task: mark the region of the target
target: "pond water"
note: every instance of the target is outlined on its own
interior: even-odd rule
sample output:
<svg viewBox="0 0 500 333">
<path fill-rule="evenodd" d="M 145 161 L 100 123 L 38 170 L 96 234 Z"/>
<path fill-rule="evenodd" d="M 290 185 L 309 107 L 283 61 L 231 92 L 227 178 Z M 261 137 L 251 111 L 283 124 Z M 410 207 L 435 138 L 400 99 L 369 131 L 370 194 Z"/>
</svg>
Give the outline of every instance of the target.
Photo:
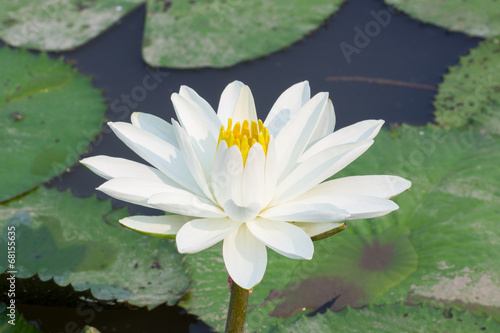
<svg viewBox="0 0 500 333">
<path fill-rule="evenodd" d="M 169 96 L 183 84 L 192 87 L 213 106 L 217 105 L 221 91 L 230 82 L 237 79 L 251 86 L 259 115 L 263 118 L 281 92 L 294 83 L 308 79 L 313 92 L 328 91 L 336 109 L 337 129 L 367 118 L 384 119 L 389 123 L 425 124 L 432 121 L 432 103 L 437 87 L 448 67 L 457 63 L 459 56 L 467 54 L 469 49 L 475 47 L 480 40 L 418 22 L 401 13 L 390 11 L 381 0 L 350 0 L 318 30 L 285 50 L 226 69 L 195 69 L 191 70 L 151 69 L 141 60 L 141 47 L 145 10 L 144 6 L 137 9 L 104 34 L 77 50 L 63 53 L 67 60 L 74 61 L 79 70 L 85 74 L 94 76 L 94 86 L 105 89 L 104 95 L 112 106 L 107 115 L 111 121 L 129 121 L 130 114 L 135 111 L 151 113 L 167 119 L 175 117 Z M 28 305 L 18 307 L 28 320 L 36 322 L 44 332 L 79 332 L 75 328 L 87 323 L 104 332 L 209 332 L 210 328 L 178 307 L 159 307 L 150 312 L 143 309 L 107 309 L 82 313 L 79 309 Z M 64 174 L 61 180 L 48 184 L 63 190 L 70 188 L 77 196 L 92 196 L 102 180 L 82 166 L 77 166 L 69 173 Z M 102 138 L 90 146 L 90 155 L 102 154 L 138 160 L 140 159 L 105 128 Z M 136 87 L 141 86 L 146 75 L 153 76 L 158 84 L 145 95 L 139 95 Z M 152 210 L 130 205 L 132 214 L 150 214 Z M 376 17 L 382 10 L 389 14 L 378 21 Z M 355 27 L 365 32 L 366 39 L 361 38 Z M 121 202 L 114 201 L 115 206 L 124 206 Z"/>
</svg>

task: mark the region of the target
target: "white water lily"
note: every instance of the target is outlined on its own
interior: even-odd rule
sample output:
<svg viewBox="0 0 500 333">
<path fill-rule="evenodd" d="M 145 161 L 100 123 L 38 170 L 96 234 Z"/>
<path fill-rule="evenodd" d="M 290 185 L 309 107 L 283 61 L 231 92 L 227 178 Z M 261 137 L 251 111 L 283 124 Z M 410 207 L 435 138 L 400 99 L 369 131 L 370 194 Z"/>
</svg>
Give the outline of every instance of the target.
<svg viewBox="0 0 500 333">
<path fill-rule="evenodd" d="M 101 177 L 109 179 L 97 189 L 117 199 L 144 206 L 160 209 L 172 214 L 159 216 L 131 216 L 120 221 L 124 226 L 144 234 L 165 238 L 175 238 L 180 253 L 196 253 L 223 240 L 223 257 L 228 273 L 239 286 L 248 290 L 262 280 L 267 264 L 267 247 L 291 259 L 312 259 L 314 249 L 311 238 L 342 226 L 345 220 L 379 217 L 399 208 L 389 199 L 410 187 L 411 182 L 396 176 L 356 176 L 325 181 L 365 152 L 372 144 L 383 123 L 383 120 L 366 120 L 333 132 L 336 117 L 327 93 L 321 92 L 310 99 L 310 89 L 307 81 L 293 85 L 278 98 L 264 122 L 258 120 L 253 98 L 249 88 L 236 80 L 227 86 L 221 96 L 217 112 L 193 90 L 185 86 L 171 96 L 179 123 L 173 119 L 171 124 L 151 114 L 133 113 L 130 123 L 110 122 L 109 126 L 124 143 L 152 166 L 114 157 L 100 156 L 86 158 L 80 161 Z"/>
</svg>

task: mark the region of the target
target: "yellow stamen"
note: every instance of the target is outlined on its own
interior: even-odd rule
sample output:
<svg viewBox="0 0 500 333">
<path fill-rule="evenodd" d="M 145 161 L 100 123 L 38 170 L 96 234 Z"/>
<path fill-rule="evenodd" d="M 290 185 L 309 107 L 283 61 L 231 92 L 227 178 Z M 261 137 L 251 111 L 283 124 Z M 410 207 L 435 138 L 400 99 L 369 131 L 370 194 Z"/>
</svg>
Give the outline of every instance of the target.
<svg viewBox="0 0 500 333">
<path fill-rule="evenodd" d="M 229 117 L 227 129 L 221 126 L 217 147 L 221 141 L 225 140 L 229 148 L 234 145 L 238 147 L 242 154 L 244 166 L 250 149 L 257 141 L 263 148 L 266 155 L 270 138 L 269 132 L 260 119 L 256 122 L 252 121 L 250 124 L 248 120 L 244 121 L 242 125 L 238 122 L 237 122 L 232 129 L 232 119 Z"/>
</svg>

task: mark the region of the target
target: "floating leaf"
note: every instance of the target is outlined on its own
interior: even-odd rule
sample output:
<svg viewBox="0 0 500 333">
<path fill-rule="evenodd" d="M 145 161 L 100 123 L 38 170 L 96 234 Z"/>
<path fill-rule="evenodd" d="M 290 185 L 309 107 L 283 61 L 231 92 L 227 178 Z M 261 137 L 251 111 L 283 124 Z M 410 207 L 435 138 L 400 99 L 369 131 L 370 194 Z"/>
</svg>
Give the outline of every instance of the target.
<svg viewBox="0 0 500 333">
<path fill-rule="evenodd" d="M 0 302 L 0 332 L 5 333 L 42 333 L 34 325 L 27 322 L 20 313 L 15 310 L 15 306 L 12 310 L 8 308 L 6 304 Z M 8 306 L 12 307 L 9 301 Z"/>
<path fill-rule="evenodd" d="M 495 0 L 477 0 L 467 1 L 445 0 L 436 1 L 428 0 L 385 0 L 386 3 L 395 7 L 407 13 L 411 16 L 419 20 L 435 24 L 446 28 L 450 30 L 464 32 L 474 36 L 484 37 L 497 35 L 500 34 L 500 21 L 498 18 L 500 14 L 500 7 Z"/>
<path fill-rule="evenodd" d="M 403 280 L 416 270 L 417 264 L 417 256 L 408 238 L 409 230 L 405 228 L 397 227 L 377 235 L 346 235 L 328 242 L 316 243 L 316 257 L 314 261 L 308 262 L 301 262 L 300 267 L 295 268 L 292 275 L 294 279 L 300 278 L 300 281 L 289 283 L 283 290 L 274 292 L 267 297 L 268 301 L 278 300 L 275 309 L 269 315 L 282 318 L 288 318 L 305 309 L 320 309 L 324 307 L 339 310 L 348 305 L 361 307 L 373 301 L 386 291 Z"/>
<path fill-rule="evenodd" d="M 492 133 L 500 134 L 500 83 L 498 79 L 500 75 L 500 38 L 496 37 L 482 42 L 467 55 L 461 58 L 459 64 L 450 68 L 449 73 L 444 76 L 444 81 L 439 87 L 435 102 L 436 112 L 436 121 L 444 126 L 461 127 L 473 122 L 479 123 Z"/>
<path fill-rule="evenodd" d="M 87 149 L 87 145 L 99 132 L 100 127 L 104 120 L 104 112 L 106 108 L 101 92 L 92 87 L 91 79 L 78 73 L 76 69 L 60 60 L 51 60 L 44 54 L 34 55 L 22 50 L 12 50 L 5 46 L 0 51 L 0 126 L 0 153 L 2 160 L 0 167 L 0 203 L 25 192 L 60 173 L 77 161 L 79 156 Z"/>
<path fill-rule="evenodd" d="M 402 208 L 384 217 L 362 221 L 349 221 L 347 229 L 338 235 L 315 243 L 315 254 L 311 261 L 292 260 L 278 255 L 270 250 L 266 274 L 250 296 L 247 324 L 251 331 L 267 331 L 276 323 L 293 321 L 300 313 L 317 314 L 330 309 L 339 310 L 348 305 L 360 307 L 368 303 L 391 304 L 408 300 L 415 303 L 431 301 L 438 306 L 452 306 L 477 312 L 486 312 L 500 319 L 500 262 L 495 254 L 500 253 L 500 231 L 497 225 L 500 212 L 500 162 L 499 139 L 472 127 L 467 130 L 448 131 L 430 125 L 423 127 L 400 126 L 392 130 L 384 130 L 378 135 L 372 148 L 337 176 L 369 174 L 396 174 L 412 180 L 413 185 L 410 190 L 395 199 Z M 180 304 L 218 330 L 223 328 L 229 294 L 225 281 L 227 277 L 219 245 L 187 258 L 193 283 L 189 296 Z"/>
<path fill-rule="evenodd" d="M 247 322 L 252 331 L 266 331 L 281 318 L 289 318 L 300 312 L 315 310 L 323 307 L 335 299 L 334 309 L 341 309 L 347 305 L 362 306 L 375 299 L 394 285 L 399 283 L 416 269 L 417 257 L 408 239 L 408 229 L 397 227 L 379 235 L 358 235 L 351 234 L 329 238 L 315 243 L 315 255 L 312 261 L 290 260 L 269 250 L 268 267 L 263 281 L 254 288 L 249 300 L 249 311 Z M 185 301 L 181 301 L 181 306 L 185 307 L 219 330 L 223 328 L 228 303 L 222 300 L 229 297 L 228 286 L 224 282 L 227 277 L 218 246 L 206 251 L 186 258 L 191 266 L 190 272 L 197 286 L 190 293 L 190 297 Z"/>
<path fill-rule="evenodd" d="M 115 300 L 141 306 L 154 307 L 165 302 L 173 305 L 184 294 L 188 285 L 188 280 L 182 261 L 183 257 L 177 252 L 172 242 L 140 235 L 124 228 L 118 223 L 118 219 L 127 215 L 126 209 L 112 210 L 110 202 L 101 202 L 95 198 L 81 199 L 73 197 L 69 192 L 61 193 L 57 191 L 40 188 L 33 193 L 0 206 L 0 228 L 2 232 L 0 247 L 7 248 L 7 228 L 14 226 L 17 247 L 15 268 L 18 278 L 28 278 L 37 273 L 42 281 L 52 279 L 61 286 L 71 284 L 75 291 L 90 289 L 94 297 L 101 300 Z M 7 259 L 5 255 L 0 261 L 0 271 L 12 270 L 7 264 Z"/>
<path fill-rule="evenodd" d="M 2 11 L 0 11 L 0 37 L 10 45 L 27 47 L 33 49 L 52 51 L 60 51 L 72 49 L 85 43 L 97 36 L 137 6 L 144 2 L 144 0 L 42 0 L 35 1 L 22 0 L 18 1 L 2 1 Z"/>
<path fill-rule="evenodd" d="M 368 333 L 381 333 L 404 332 L 420 333 L 437 332 L 470 333 L 477 332 L 500 332 L 500 325 L 489 318 L 477 318 L 465 312 L 460 312 L 449 310 L 436 309 L 425 306 L 412 306 L 388 305 L 382 307 L 370 306 L 359 310 L 348 308 L 338 313 L 328 311 L 324 314 L 310 317 L 304 316 L 296 322 L 286 325 L 280 325 L 276 331 L 290 333 L 298 332 L 302 333 L 315 332 L 332 332 L 355 333 L 359 332 Z"/>
<path fill-rule="evenodd" d="M 336 11 L 345 0 L 313 0 L 306 2 L 299 0 L 257 0 L 253 1 L 235 0 L 186 0 L 178 1 L 156 0 L 44 0 L 40 1 L 16 1 L 3 4 L 0 14 L 0 38 L 14 46 L 20 46 L 41 50 L 60 51 L 72 49 L 83 44 L 98 35 L 126 14 L 142 3 L 147 3 L 147 13 L 145 31 L 143 42 L 143 55 L 146 62 L 154 66 L 183 68 L 188 67 L 227 67 L 242 61 L 258 58 L 288 46 L 319 27 L 328 17 Z"/>
<path fill-rule="evenodd" d="M 306 2 L 299 0 L 261 0 L 249 1 L 241 0 L 227 1 L 223 0 L 205 1 L 164 1 L 148 0 L 148 9 L 143 46 L 143 54 L 145 61 L 151 65 L 181 68 L 188 67 L 227 67 L 242 61 L 257 58 L 283 48 L 295 42 L 308 33 L 314 30 L 337 9 L 346 0 L 315 0 Z"/>
<path fill-rule="evenodd" d="M 373 227 L 382 230 L 394 224 L 403 225 L 411 229 L 410 240 L 418 254 L 418 266 L 415 272 L 377 299 L 377 303 L 384 304 L 408 300 L 415 303 L 431 301 L 440 306 L 454 306 L 480 312 L 487 312 L 500 321 L 500 263 L 496 255 L 500 250 L 500 232 L 498 225 L 500 194 L 500 163 L 499 138 L 491 136 L 477 127 L 448 131 L 430 126 L 420 128 L 404 126 L 394 130 L 392 134 L 385 132 L 377 138 L 375 146 L 364 156 L 364 160 L 353 163 L 348 170 L 355 173 L 365 169 L 371 164 L 376 168 L 376 173 L 394 173 L 411 179 L 414 186 L 397 201 L 402 208 L 396 212 L 380 219 Z"/>
</svg>

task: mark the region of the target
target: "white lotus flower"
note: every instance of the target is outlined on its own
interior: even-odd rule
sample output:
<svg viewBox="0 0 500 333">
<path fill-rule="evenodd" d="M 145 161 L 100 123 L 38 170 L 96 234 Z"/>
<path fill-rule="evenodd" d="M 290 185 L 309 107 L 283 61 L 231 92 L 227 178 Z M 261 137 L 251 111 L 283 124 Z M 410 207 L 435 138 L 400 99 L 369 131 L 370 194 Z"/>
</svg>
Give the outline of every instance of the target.
<svg viewBox="0 0 500 333">
<path fill-rule="evenodd" d="M 285 91 L 277 100 L 264 122 L 258 120 L 253 98 L 249 88 L 236 80 L 227 86 L 222 94 L 217 112 L 193 90 L 185 86 L 171 96 L 180 125 L 175 119 L 171 124 L 153 115 L 138 113 L 132 114 L 132 123 L 110 122 L 109 126 L 122 141 L 153 167 L 115 157 L 101 156 L 87 158 L 80 161 L 101 177 L 109 179 L 97 189 L 123 201 L 163 210 L 173 214 L 158 216 L 131 216 L 120 221 L 124 226 L 144 234 L 165 238 L 175 238 L 180 253 L 194 253 L 205 249 L 223 240 L 223 256 L 228 273 L 236 283 L 247 290 L 261 281 L 267 265 L 266 246 L 291 259 L 312 259 L 314 249 L 311 237 L 342 226 L 345 220 L 379 217 L 399 208 L 389 199 L 410 187 L 410 182 L 397 176 L 357 176 L 324 181 L 353 161 L 370 147 L 383 124 L 383 120 L 366 120 L 334 132 L 335 118 L 333 106 L 326 93 L 322 92 L 311 98 L 308 81 L 296 84 Z"/>
</svg>

